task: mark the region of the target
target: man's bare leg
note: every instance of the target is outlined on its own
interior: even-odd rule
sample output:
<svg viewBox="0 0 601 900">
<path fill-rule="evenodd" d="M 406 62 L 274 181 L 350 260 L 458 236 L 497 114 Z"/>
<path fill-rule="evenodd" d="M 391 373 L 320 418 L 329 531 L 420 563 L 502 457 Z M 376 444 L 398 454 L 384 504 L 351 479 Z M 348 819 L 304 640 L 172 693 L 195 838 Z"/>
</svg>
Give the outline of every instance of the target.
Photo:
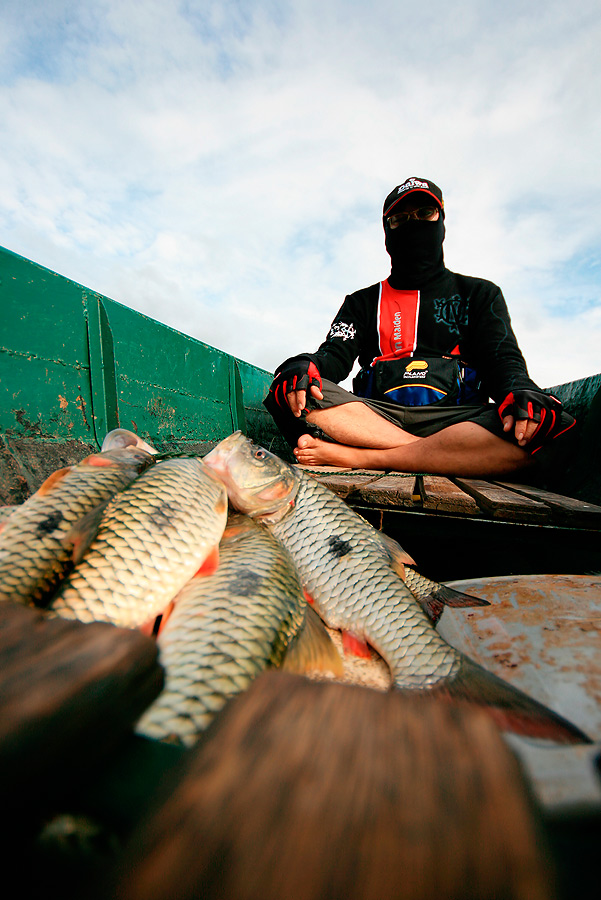
<svg viewBox="0 0 601 900">
<path fill-rule="evenodd" d="M 329 436 L 340 444 L 352 447 L 365 447 L 366 435 L 369 435 L 369 446 L 376 449 L 390 448 L 422 439 L 405 431 L 360 401 L 354 401 L 329 408 L 313 410 L 307 413 L 307 421 L 317 425 Z"/>
<path fill-rule="evenodd" d="M 302 435 L 294 452 L 297 463 L 309 465 L 325 465 L 405 472 L 418 472 L 469 477 L 488 477 L 494 475 L 506 475 L 528 467 L 531 463 L 531 458 L 525 450 L 491 433 L 475 423 L 463 422 L 449 427 L 433 435 L 393 447 L 371 449 L 321 441 L 309 435 Z"/>
</svg>

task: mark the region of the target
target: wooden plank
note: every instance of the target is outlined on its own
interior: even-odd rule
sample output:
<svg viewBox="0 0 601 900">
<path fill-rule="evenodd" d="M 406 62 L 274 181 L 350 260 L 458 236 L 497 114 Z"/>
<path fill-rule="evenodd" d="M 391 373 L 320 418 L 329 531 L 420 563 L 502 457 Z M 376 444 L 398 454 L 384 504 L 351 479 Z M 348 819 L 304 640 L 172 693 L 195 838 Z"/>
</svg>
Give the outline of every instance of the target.
<svg viewBox="0 0 601 900">
<path fill-rule="evenodd" d="M 356 473 L 351 470 L 346 473 L 341 473 L 339 469 L 333 469 L 331 473 L 324 473 L 318 474 L 312 470 L 309 473 L 325 486 L 329 488 L 341 498 L 346 499 L 352 495 L 354 496 L 360 488 L 380 479 L 384 475 L 379 472 L 373 472 L 369 474 L 364 474 Z"/>
<path fill-rule="evenodd" d="M 322 475 L 341 474 L 354 472 L 352 468 L 343 468 L 335 466 L 309 466 L 296 463 L 295 467 L 304 471 L 316 477 L 320 477 Z"/>
<path fill-rule="evenodd" d="M 532 522 L 541 522 L 550 521 L 551 515 L 549 507 L 540 501 L 526 497 L 498 484 L 476 479 L 454 478 L 455 482 L 476 500 L 479 505 L 496 519 L 507 521 Z"/>
<path fill-rule="evenodd" d="M 224 710 L 200 744 L 188 753 L 172 783 L 135 831 L 103 896 L 124 900 L 221 900 L 235 898 L 262 900 L 334 898 L 391 900 L 466 896 L 466 872 L 480 897 L 552 897 L 551 872 L 535 823 L 535 813 L 521 770 L 494 724 L 482 709 L 458 706 L 426 696 L 413 697 L 350 685 L 319 683 L 278 671 L 264 673 Z M 497 864 L 500 847 L 504 864 Z"/>
<path fill-rule="evenodd" d="M 432 511 L 452 513 L 462 515 L 480 515 L 480 509 L 474 500 L 458 486 L 445 477 L 428 475 L 423 475 L 421 479 L 421 488 L 423 509 Z"/>
<path fill-rule="evenodd" d="M 527 485 L 511 484 L 498 482 L 502 486 L 526 497 L 541 501 L 549 507 L 554 521 L 568 525 L 596 528 L 601 527 L 601 507 L 596 505 Z"/>
<path fill-rule="evenodd" d="M 146 707 L 157 697 L 163 685 L 163 671 L 158 662 L 156 642 L 135 630 L 122 629 L 100 622 L 87 624 L 48 617 L 43 611 L 4 601 L 0 606 L 0 793 L 6 802 L 22 805 L 18 795 L 26 789 L 28 796 L 47 799 L 49 793 L 55 795 L 79 773 L 93 765 L 127 734 Z"/>
<path fill-rule="evenodd" d="M 421 494 L 416 484 L 416 475 L 387 474 L 380 478 L 360 487 L 354 496 L 371 505 L 387 508 L 421 508 Z"/>
</svg>

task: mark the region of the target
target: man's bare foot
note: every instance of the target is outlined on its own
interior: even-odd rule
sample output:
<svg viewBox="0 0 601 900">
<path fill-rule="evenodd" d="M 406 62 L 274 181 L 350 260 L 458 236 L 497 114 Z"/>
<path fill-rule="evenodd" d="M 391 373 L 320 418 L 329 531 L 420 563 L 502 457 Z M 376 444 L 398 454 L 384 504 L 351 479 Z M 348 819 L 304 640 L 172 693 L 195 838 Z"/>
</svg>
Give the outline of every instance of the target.
<svg viewBox="0 0 601 900">
<path fill-rule="evenodd" d="M 299 437 L 296 447 L 293 452 L 298 463 L 304 465 L 329 465 L 341 467 L 352 467 L 357 465 L 355 458 L 357 454 L 355 448 L 328 442 L 315 438 L 307 433 Z"/>
</svg>

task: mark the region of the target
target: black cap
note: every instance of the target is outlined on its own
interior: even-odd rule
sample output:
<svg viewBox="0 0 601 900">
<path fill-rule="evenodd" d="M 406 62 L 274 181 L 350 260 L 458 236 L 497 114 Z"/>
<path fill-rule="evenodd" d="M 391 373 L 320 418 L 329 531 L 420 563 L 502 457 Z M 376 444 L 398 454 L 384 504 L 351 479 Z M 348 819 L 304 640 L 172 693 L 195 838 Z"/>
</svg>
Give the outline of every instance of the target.
<svg viewBox="0 0 601 900">
<path fill-rule="evenodd" d="M 442 192 L 439 187 L 432 182 L 426 179 L 414 177 L 410 177 L 404 182 L 393 189 L 386 198 L 383 209 L 383 216 L 387 217 L 398 202 L 405 197 L 414 192 L 420 192 L 428 194 L 433 198 L 440 209 L 444 209 L 444 204 Z"/>
</svg>

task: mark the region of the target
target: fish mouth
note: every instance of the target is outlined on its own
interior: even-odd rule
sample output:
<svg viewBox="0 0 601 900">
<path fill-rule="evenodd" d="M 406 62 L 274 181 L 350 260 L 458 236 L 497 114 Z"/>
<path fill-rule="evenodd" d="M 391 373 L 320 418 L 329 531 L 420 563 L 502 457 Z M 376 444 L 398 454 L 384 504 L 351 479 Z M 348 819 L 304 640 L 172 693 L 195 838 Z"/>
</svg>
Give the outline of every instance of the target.
<svg viewBox="0 0 601 900">
<path fill-rule="evenodd" d="M 102 444 L 101 450 L 104 451 L 129 448 L 137 448 L 145 451 L 155 456 L 159 452 L 136 434 L 126 429 L 116 428 L 106 434 Z"/>
<path fill-rule="evenodd" d="M 203 458 L 204 463 L 215 472 L 226 485 L 231 503 L 237 509 L 253 517 L 262 517 L 276 513 L 284 506 L 293 501 L 298 489 L 298 478 L 290 466 L 237 431 L 223 440 Z"/>
<path fill-rule="evenodd" d="M 231 455 L 245 444 L 247 440 L 244 436 L 241 431 L 236 431 L 221 441 L 207 454 L 203 458 L 204 463 L 220 475 L 224 475 L 228 472 Z"/>
</svg>

